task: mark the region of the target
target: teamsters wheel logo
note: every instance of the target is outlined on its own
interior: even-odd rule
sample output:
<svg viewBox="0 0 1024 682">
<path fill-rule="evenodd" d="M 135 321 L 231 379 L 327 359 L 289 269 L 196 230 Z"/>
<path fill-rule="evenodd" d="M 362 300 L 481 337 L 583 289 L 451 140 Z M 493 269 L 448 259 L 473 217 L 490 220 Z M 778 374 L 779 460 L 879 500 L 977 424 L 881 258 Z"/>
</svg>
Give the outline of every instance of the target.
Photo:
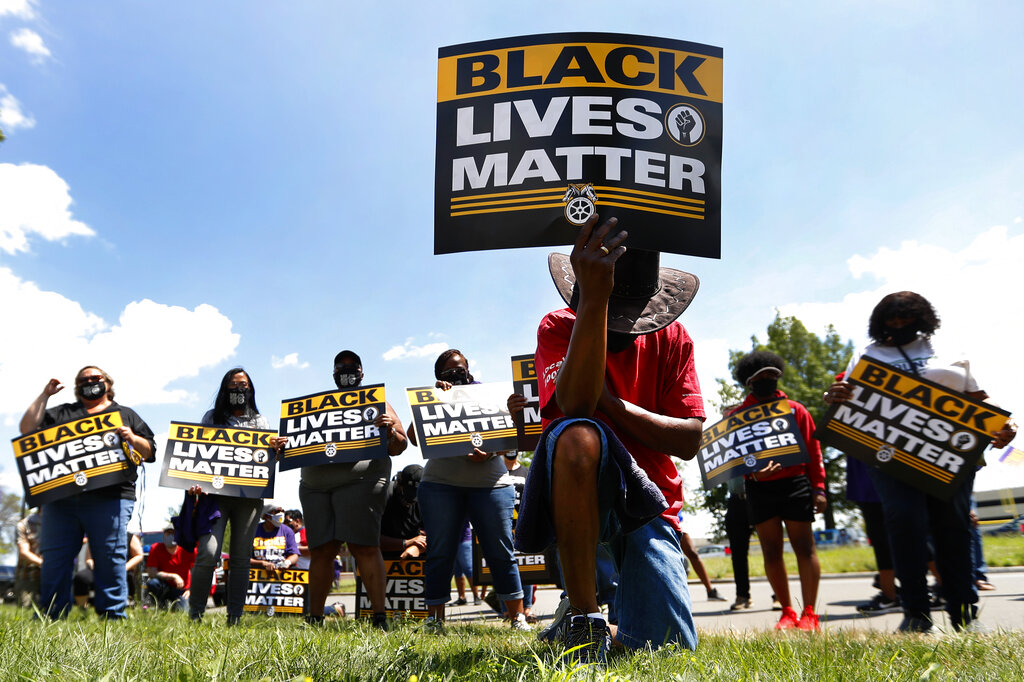
<svg viewBox="0 0 1024 682">
<path fill-rule="evenodd" d="M 211 481 L 212 486 L 216 489 L 220 489 L 224 487 L 225 482 L 223 476 L 214 476 Z"/>
<path fill-rule="evenodd" d="M 953 434 L 950 439 L 951 445 L 956 449 L 962 452 L 968 451 L 974 448 L 977 443 L 977 438 L 975 434 L 967 431 L 960 431 Z"/>
<path fill-rule="evenodd" d="M 480 433 L 473 433 L 471 436 L 471 444 L 477 448 L 482 447 L 484 443 L 484 439 Z"/>
<path fill-rule="evenodd" d="M 117 445 L 119 438 L 116 432 L 107 432 L 103 437 L 104 442 L 109 446 L 113 446 Z"/>
<path fill-rule="evenodd" d="M 879 462 L 886 463 L 892 460 L 894 453 L 894 449 L 888 446 L 884 446 L 876 452 L 876 458 Z"/>
<path fill-rule="evenodd" d="M 337 449 L 334 443 L 329 443 L 325 448 L 324 452 L 326 456 L 330 458 L 335 456 L 337 452 Z"/>
<path fill-rule="evenodd" d="M 275 613 L 275 608 L 272 606 L 268 606 L 266 612 L 268 616 L 273 616 Z"/>
<path fill-rule="evenodd" d="M 88 479 L 87 475 L 83 472 L 78 472 L 74 477 L 74 481 L 77 486 L 84 487 L 88 483 Z"/>
<path fill-rule="evenodd" d="M 756 464 L 757 460 L 753 455 L 749 455 L 744 458 L 744 464 L 749 468 L 753 468 Z"/>
<path fill-rule="evenodd" d="M 596 212 L 596 203 L 597 199 L 592 184 L 570 184 L 562 200 L 565 204 L 564 215 L 567 221 L 576 226 L 580 226 L 586 223 Z"/>
</svg>

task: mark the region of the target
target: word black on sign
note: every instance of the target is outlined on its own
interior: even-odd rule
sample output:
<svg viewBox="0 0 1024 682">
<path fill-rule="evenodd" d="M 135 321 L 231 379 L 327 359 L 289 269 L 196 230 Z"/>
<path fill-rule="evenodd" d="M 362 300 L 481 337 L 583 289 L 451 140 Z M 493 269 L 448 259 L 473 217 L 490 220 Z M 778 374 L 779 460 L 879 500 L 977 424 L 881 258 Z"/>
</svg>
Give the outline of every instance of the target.
<svg viewBox="0 0 1024 682">
<path fill-rule="evenodd" d="M 263 430 L 227 428 L 188 423 L 171 422 L 161 471 L 160 486 L 172 488 L 187 489 L 199 484 L 204 492 L 243 498 L 273 498 L 276 462 L 270 439 L 276 436 L 276 432 Z"/>
<path fill-rule="evenodd" d="M 528 403 L 519 416 L 515 418 L 517 433 L 517 450 L 522 451 L 531 451 L 535 450 L 543 429 L 540 414 L 538 384 L 534 355 L 530 354 L 512 357 L 513 383 L 514 392 L 527 398 Z"/>
<path fill-rule="evenodd" d="M 606 219 L 615 215 L 630 233 L 630 247 L 706 257 L 720 258 L 720 176 L 722 140 L 722 48 L 669 39 L 606 33 L 560 33 L 500 39 L 446 47 L 439 49 L 435 197 L 435 253 L 573 244 L 577 230 L 595 213 Z"/>
<path fill-rule="evenodd" d="M 407 388 L 407 395 L 412 410 L 414 426 L 423 457 L 427 459 L 468 455 L 477 449 L 490 453 L 517 449 L 516 426 L 507 408 L 507 399 L 512 389 L 508 382 L 493 383 L 456 386 L 446 391 L 432 387 Z"/>
<path fill-rule="evenodd" d="M 245 612 L 262 612 L 269 616 L 280 615 L 302 615 L 308 606 L 308 571 L 299 569 L 282 569 L 272 572 L 249 567 L 249 586 L 243 608 Z"/>
<path fill-rule="evenodd" d="M 385 438 L 373 421 L 386 410 L 384 385 L 379 384 L 341 391 L 331 391 L 283 401 L 281 411 L 280 436 L 287 438 L 280 467 L 282 471 L 314 465 L 338 462 L 351 462 L 387 457 Z"/>
<path fill-rule="evenodd" d="M 387 616 L 394 618 L 406 616 L 421 619 L 426 618 L 428 614 L 425 598 L 424 569 L 425 558 L 407 558 L 405 559 L 384 559 L 386 579 L 385 599 Z M 356 616 L 366 618 L 373 616 L 373 609 L 361 578 L 357 573 L 356 582 Z"/>
<path fill-rule="evenodd" d="M 791 466 L 809 461 L 809 453 L 788 400 L 783 399 L 759 404 L 734 413 L 703 430 L 698 459 L 701 474 L 705 489 L 710 490 L 732 478 L 755 472 L 762 469 L 771 459 L 783 466 Z"/>
<path fill-rule="evenodd" d="M 86 491 L 101 488 L 130 480 L 129 466 L 133 466 L 128 448 L 115 430 L 123 425 L 120 412 L 115 410 L 94 415 L 37 431 L 11 440 L 25 492 L 25 501 L 28 506 L 36 506 Z"/>
<path fill-rule="evenodd" d="M 862 357 L 846 380 L 853 386 L 853 398 L 843 403 L 832 404 L 816 434 L 819 440 L 871 465 L 935 497 L 948 500 L 967 476 L 975 470 L 978 460 L 991 440 L 991 433 L 1001 429 L 1009 416 L 1008 412 L 871 358 Z"/>
</svg>

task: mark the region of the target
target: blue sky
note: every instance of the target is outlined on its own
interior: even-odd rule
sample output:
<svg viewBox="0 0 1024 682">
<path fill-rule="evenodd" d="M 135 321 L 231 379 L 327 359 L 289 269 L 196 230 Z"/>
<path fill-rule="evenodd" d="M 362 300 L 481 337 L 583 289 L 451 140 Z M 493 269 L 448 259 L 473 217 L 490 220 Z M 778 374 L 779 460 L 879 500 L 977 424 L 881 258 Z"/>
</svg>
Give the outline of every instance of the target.
<svg viewBox="0 0 1024 682">
<path fill-rule="evenodd" d="M 1015 413 L 1024 409 L 1015 354 L 1024 333 L 1018 270 L 1024 254 L 1024 97 L 1023 6 L 1015 2 L 645 3 L 595 2 L 582 6 L 533 2 L 355 6 L 338 2 L 95 2 L 0 0 L 0 126 L 8 136 L 0 154 L 0 437 L 15 437 L 18 419 L 51 375 L 69 381 L 82 364 L 100 364 L 114 376 L 120 401 L 135 408 L 161 434 L 170 420 L 197 420 L 211 404 L 221 374 L 236 363 L 250 369 L 261 408 L 275 422 L 279 400 L 329 389 L 332 355 L 346 347 L 361 353 L 368 382 L 384 382 L 403 420 L 410 416 L 402 388 L 430 383 L 435 354 L 449 345 L 464 349 L 479 380 L 509 380 L 509 356 L 532 352 L 540 316 L 561 304 L 546 271 L 546 248 L 433 256 L 432 220 L 437 47 L 465 42 L 545 32 L 604 31 L 670 37 L 724 48 L 723 258 L 719 261 L 665 255 L 663 264 L 694 272 L 702 279 L 700 294 L 683 319 L 696 341 L 698 368 L 707 396 L 726 372 L 727 349 L 746 347 L 780 309 L 821 332 L 827 322 L 860 343 L 871 306 L 886 292 L 911 287 L 933 300 L 945 322 L 939 340 L 969 357 L 983 387 Z M 180 494 L 157 488 L 158 466 L 151 467 L 144 525 L 155 528 Z M 994 464 L 979 476 L 979 489 L 1024 484 L 1024 471 Z M 0 483 L 19 490 L 11 450 L 0 455 Z M 297 507 L 296 476 L 281 476 L 276 500 Z"/>
</svg>

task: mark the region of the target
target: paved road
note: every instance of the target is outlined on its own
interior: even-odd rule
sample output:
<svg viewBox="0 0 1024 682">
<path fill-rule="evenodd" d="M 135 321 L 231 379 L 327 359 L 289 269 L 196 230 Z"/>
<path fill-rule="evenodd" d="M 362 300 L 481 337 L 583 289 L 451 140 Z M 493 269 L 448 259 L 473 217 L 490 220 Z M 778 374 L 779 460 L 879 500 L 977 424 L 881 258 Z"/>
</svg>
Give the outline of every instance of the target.
<svg viewBox="0 0 1024 682">
<path fill-rule="evenodd" d="M 856 605 L 867 601 L 875 592 L 871 586 L 872 574 L 845 574 L 822 577 L 819 593 L 819 611 L 824 628 L 875 630 L 885 632 L 894 631 L 903 616 L 899 613 L 865 617 L 855 610 Z M 691 581 L 690 589 L 693 600 L 693 611 L 698 629 L 702 631 L 742 631 L 771 629 L 778 620 L 779 613 L 771 611 L 771 589 L 766 580 L 755 580 L 752 584 L 753 609 L 740 612 L 728 611 L 735 593 L 732 582 L 717 585 L 723 595 L 729 597 L 730 602 L 708 602 L 702 585 Z M 998 590 L 980 593 L 981 620 L 990 628 L 1024 630 L 1024 569 L 1001 570 L 990 571 L 989 577 Z M 539 589 L 534 611 L 543 624 L 548 622 L 558 604 L 559 592 L 552 588 Z M 488 607 L 449 607 L 448 618 L 452 620 L 477 620 L 493 616 Z M 791 580 L 791 590 L 794 595 L 799 595 L 799 581 Z M 940 625 L 945 622 L 945 613 L 933 612 Z"/>
</svg>

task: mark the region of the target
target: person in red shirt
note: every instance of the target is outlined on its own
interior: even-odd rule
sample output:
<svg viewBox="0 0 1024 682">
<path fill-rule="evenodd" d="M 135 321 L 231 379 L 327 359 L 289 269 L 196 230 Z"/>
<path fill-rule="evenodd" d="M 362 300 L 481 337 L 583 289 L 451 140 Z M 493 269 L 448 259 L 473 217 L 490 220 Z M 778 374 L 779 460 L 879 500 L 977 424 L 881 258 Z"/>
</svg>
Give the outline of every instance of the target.
<svg viewBox="0 0 1024 682">
<path fill-rule="evenodd" d="M 820 628 L 815 608 L 820 578 L 820 568 L 811 527 L 815 513 L 822 513 L 826 508 L 825 473 L 820 445 L 813 435 L 815 427 L 812 417 L 803 405 L 787 398 L 786 394 L 778 389 L 778 380 L 783 374 L 785 362 L 779 355 L 768 351 L 755 351 L 740 358 L 735 371 L 736 380 L 750 390 L 744 401 L 729 414 L 758 404 L 786 399 L 791 407 L 809 455 L 808 463 L 784 467 L 773 461 L 757 472 L 746 475 L 746 490 L 751 522 L 755 527 L 762 548 L 766 574 L 783 611 L 776 628 L 815 631 Z M 783 554 L 783 524 L 797 559 L 804 609 L 799 618 L 792 606 Z"/>
<path fill-rule="evenodd" d="M 170 606 L 173 610 L 187 608 L 190 584 L 191 570 L 195 560 L 195 553 L 186 550 L 176 544 L 173 525 L 164 529 L 163 542 L 151 544 L 147 564 L 147 572 L 149 576 L 147 583 L 147 591 L 155 600 L 158 607 Z"/>
<path fill-rule="evenodd" d="M 546 427 L 532 465 L 518 528 L 530 523 L 530 498 L 547 493 L 552 529 L 557 543 L 568 602 L 565 645 L 572 658 L 602 662 L 612 641 L 631 648 L 658 647 L 670 641 L 693 650 L 697 644 L 678 533 L 678 514 L 683 504 L 681 476 L 670 456 L 691 460 L 697 452 L 705 412 L 694 367 L 693 342 L 677 320 L 698 289 L 696 276 L 660 266 L 660 253 L 625 248 L 626 232 L 617 229 L 614 217 L 595 229 L 595 217 L 582 227 L 569 259 L 558 253 L 549 255 L 549 270 L 568 308 L 549 313 L 540 323 L 536 356 L 541 412 Z M 596 598 L 595 563 L 598 540 L 616 542 L 620 575 L 616 601 L 618 628 L 608 627 Z M 632 516 L 627 508 L 634 501 L 625 491 L 641 489 L 652 502 L 649 513 Z M 542 448 L 546 462 L 537 461 Z"/>
</svg>

